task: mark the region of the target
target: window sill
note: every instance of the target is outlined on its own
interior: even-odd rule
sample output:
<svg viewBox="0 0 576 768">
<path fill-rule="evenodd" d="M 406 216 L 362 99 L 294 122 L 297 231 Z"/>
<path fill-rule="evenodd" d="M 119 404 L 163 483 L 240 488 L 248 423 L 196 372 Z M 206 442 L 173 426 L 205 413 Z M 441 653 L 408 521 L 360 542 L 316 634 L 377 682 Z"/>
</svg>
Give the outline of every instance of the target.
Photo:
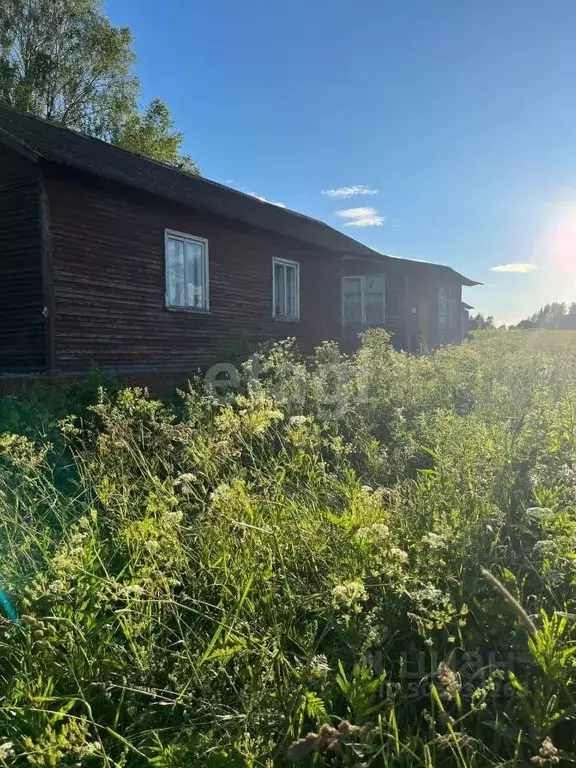
<svg viewBox="0 0 576 768">
<path fill-rule="evenodd" d="M 274 316 L 273 319 L 276 322 L 292 323 L 296 323 L 300 322 L 300 318 L 298 317 L 290 317 Z"/>
<path fill-rule="evenodd" d="M 207 309 L 188 307 L 180 307 L 166 306 L 165 308 L 167 312 L 182 313 L 192 314 L 199 315 L 211 315 L 211 311 Z"/>
</svg>

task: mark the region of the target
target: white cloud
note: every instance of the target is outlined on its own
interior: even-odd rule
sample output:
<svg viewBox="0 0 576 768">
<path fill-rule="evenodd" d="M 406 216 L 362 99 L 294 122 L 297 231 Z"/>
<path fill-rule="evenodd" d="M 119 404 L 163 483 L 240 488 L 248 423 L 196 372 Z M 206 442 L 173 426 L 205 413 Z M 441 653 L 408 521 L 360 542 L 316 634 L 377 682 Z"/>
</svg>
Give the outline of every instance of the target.
<svg viewBox="0 0 576 768">
<path fill-rule="evenodd" d="M 274 201 L 268 200 L 268 199 L 253 192 L 248 192 L 249 195 L 257 199 L 262 202 L 271 204 L 279 207 L 283 208 L 287 207 L 281 202 Z"/>
<path fill-rule="evenodd" d="M 352 186 L 345 186 L 340 188 L 332 189 L 322 190 L 322 195 L 337 199 L 343 199 L 358 195 L 374 195 L 378 194 L 378 191 L 365 185 L 354 185 Z"/>
<path fill-rule="evenodd" d="M 537 265 L 530 263 L 512 263 L 510 264 L 501 265 L 495 266 L 490 268 L 490 271 L 501 273 L 510 273 L 525 274 L 537 269 Z"/>
<path fill-rule="evenodd" d="M 344 227 L 364 227 L 381 226 L 387 217 L 380 215 L 378 211 L 371 207 L 358 207 L 354 208 L 344 209 L 336 212 L 336 215 L 347 220 Z"/>
</svg>

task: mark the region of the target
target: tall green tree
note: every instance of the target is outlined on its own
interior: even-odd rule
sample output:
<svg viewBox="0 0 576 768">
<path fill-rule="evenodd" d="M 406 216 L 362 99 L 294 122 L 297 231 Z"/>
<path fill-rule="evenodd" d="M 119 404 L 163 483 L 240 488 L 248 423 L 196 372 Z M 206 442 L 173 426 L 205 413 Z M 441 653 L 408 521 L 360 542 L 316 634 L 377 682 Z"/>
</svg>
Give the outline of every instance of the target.
<svg viewBox="0 0 576 768">
<path fill-rule="evenodd" d="M 160 98 L 154 98 L 141 115 L 135 111 L 111 132 L 110 140 L 117 145 L 167 164 L 176 165 L 179 169 L 192 173 L 198 173 L 198 167 L 190 156 L 180 154 L 180 149 L 183 139 L 183 135 L 176 131 L 167 105 Z"/>
<path fill-rule="evenodd" d="M 141 114 L 138 108 L 141 88 L 139 80 L 133 73 L 135 58 L 132 48 L 132 34 L 128 27 L 114 27 L 104 13 L 100 0 L 0 0 L 0 101 L 19 110 L 32 113 L 148 156 L 161 162 L 175 165 L 191 172 L 199 172 L 191 158 L 181 155 L 182 134 L 175 130 L 168 108 L 161 99 L 155 98 Z"/>
<path fill-rule="evenodd" d="M 477 313 L 476 315 L 469 318 L 468 325 L 468 330 L 492 330 L 496 328 L 495 324 L 495 320 L 493 316 L 489 316 L 485 318 L 482 313 Z"/>
<path fill-rule="evenodd" d="M 516 328 L 521 329 L 546 329 L 550 330 L 563 329 L 574 329 L 576 326 L 576 304 L 571 304 L 569 310 L 564 302 L 554 302 L 544 306 L 537 312 L 517 324 Z"/>
</svg>

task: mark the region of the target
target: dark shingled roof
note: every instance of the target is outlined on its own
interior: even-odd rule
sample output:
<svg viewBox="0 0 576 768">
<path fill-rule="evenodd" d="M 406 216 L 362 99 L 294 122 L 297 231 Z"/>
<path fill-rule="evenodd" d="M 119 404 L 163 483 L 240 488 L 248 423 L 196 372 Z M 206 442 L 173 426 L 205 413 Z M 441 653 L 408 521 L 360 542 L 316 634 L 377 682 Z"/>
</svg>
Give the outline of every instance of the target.
<svg viewBox="0 0 576 768">
<path fill-rule="evenodd" d="M 38 161 L 43 160 L 69 167 L 199 209 L 273 231 L 322 248 L 356 256 L 398 261 L 399 259 L 382 255 L 320 221 L 261 200 L 200 176 L 191 175 L 59 125 L 0 105 L 0 141 Z M 421 263 L 423 267 L 449 271 L 465 285 L 477 284 L 446 266 Z"/>
</svg>

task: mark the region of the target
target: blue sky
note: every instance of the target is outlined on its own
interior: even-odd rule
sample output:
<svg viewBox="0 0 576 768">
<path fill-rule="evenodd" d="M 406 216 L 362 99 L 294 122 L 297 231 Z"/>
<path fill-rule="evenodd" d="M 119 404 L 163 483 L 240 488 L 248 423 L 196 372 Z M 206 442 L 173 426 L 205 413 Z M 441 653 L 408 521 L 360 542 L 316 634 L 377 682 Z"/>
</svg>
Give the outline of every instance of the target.
<svg viewBox="0 0 576 768">
<path fill-rule="evenodd" d="M 185 150 L 195 157 L 204 175 L 321 219 L 384 253 L 448 264 L 486 285 L 466 290 L 465 298 L 481 311 L 505 322 L 517 320 L 551 301 L 576 299 L 576 0 L 161 0 L 107 0 L 106 8 L 112 22 L 132 27 L 145 100 L 157 95 L 165 98 L 186 138 Z M 321 192 L 359 186 L 378 193 L 334 197 Z M 491 271 L 509 264 L 508 271 Z"/>
</svg>

